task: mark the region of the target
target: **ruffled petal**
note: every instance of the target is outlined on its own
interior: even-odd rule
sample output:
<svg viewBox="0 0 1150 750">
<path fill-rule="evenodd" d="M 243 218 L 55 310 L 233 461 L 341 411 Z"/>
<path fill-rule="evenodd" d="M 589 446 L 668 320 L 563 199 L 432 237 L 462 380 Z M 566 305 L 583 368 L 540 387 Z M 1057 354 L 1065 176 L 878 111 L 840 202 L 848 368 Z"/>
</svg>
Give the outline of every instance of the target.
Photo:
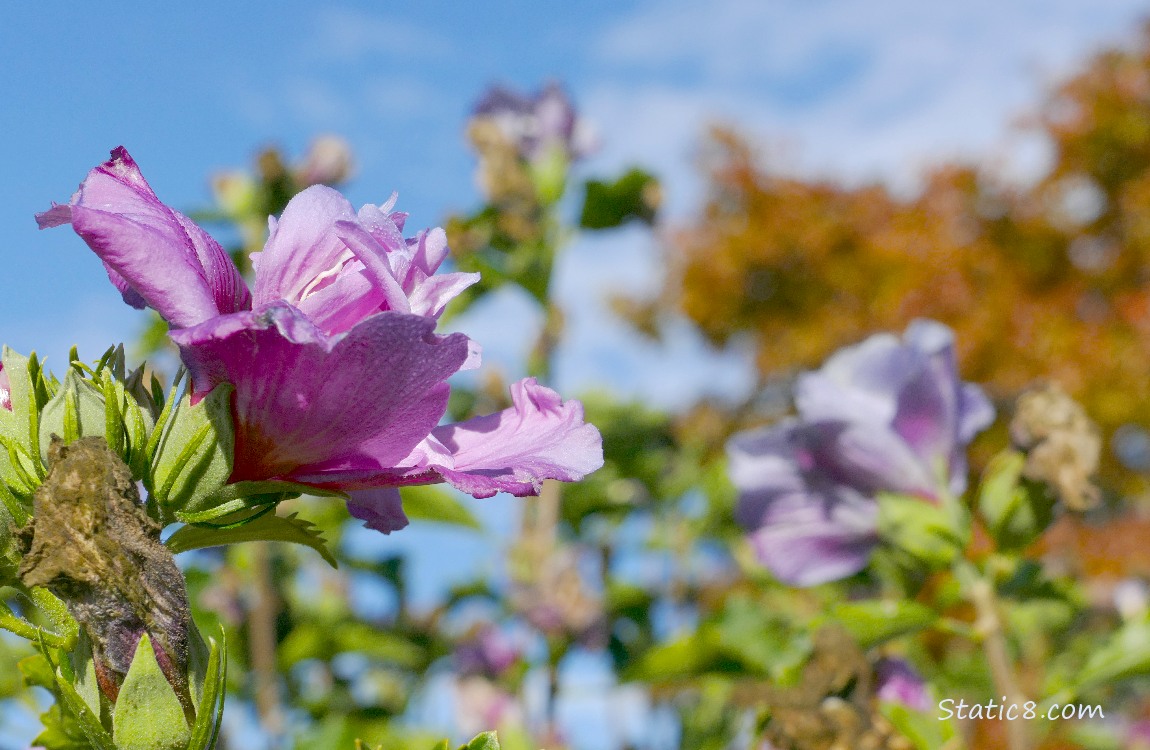
<svg viewBox="0 0 1150 750">
<path fill-rule="evenodd" d="M 534 378 L 527 378 L 510 387 L 514 406 L 499 413 L 475 418 L 461 423 L 437 427 L 431 435 L 451 453 L 452 465 L 436 465 L 432 467 L 439 476 L 459 489 L 476 497 L 490 497 L 500 490 L 520 496 L 539 494 L 544 479 L 577 481 L 603 465 L 601 436 L 595 427 L 584 422 L 582 405 L 573 399 L 563 403 L 555 391 L 538 384 Z"/>
<path fill-rule="evenodd" d="M 333 282 L 354 255 L 337 235 L 333 227 L 337 221 L 345 219 L 354 220 L 355 212 L 352 206 L 338 191 L 323 185 L 314 185 L 294 196 L 273 226 L 264 249 L 251 255 L 255 277 L 253 305 L 257 308 L 282 299 L 298 307 L 305 297 Z"/>
<path fill-rule="evenodd" d="M 386 312 L 365 319 L 343 336 L 328 337 L 293 306 L 280 302 L 259 311 L 220 317 L 195 328 L 171 332 L 191 373 L 196 393 L 201 395 L 223 381 L 235 385 L 234 408 L 236 427 L 235 465 L 231 481 L 280 478 L 355 489 L 372 485 L 346 486 L 339 483 L 342 475 L 376 472 L 396 465 L 429 433 L 445 412 L 448 389 L 443 381 L 461 367 L 468 355 L 468 340 L 461 334 L 442 337 L 433 334 L 434 321 L 418 316 Z"/>
<path fill-rule="evenodd" d="M 403 529 L 410 523 L 403 509 L 401 497 L 398 489 L 393 487 L 385 487 L 376 489 L 360 490 L 349 493 L 348 509 L 352 516 L 365 522 L 366 527 L 385 534 Z"/>
<path fill-rule="evenodd" d="M 211 237 L 188 218 L 160 202 L 127 151 L 121 147 L 114 150 L 110 160 L 92 170 L 72 198 L 68 212 L 58 205 L 36 217 L 42 229 L 71 221 L 74 229 L 103 261 L 113 282 L 131 306 L 151 306 L 175 327 L 195 325 L 217 315 L 237 312 L 250 307 L 250 294 L 240 274 L 225 251 Z"/>
</svg>

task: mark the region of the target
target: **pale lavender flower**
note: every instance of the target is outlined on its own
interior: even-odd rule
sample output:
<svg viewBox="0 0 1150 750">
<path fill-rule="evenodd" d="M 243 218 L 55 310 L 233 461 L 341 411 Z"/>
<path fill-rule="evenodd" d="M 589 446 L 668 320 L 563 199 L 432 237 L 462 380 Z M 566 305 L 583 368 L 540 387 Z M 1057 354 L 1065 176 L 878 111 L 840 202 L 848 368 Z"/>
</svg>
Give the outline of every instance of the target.
<svg viewBox="0 0 1150 750">
<path fill-rule="evenodd" d="M 797 417 L 768 428 L 737 434 L 728 445 L 732 480 L 741 493 L 736 517 L 749 530 L 758 557 L 782 582 L 805 587 L 845 577 L 863 569 L 878 542 L 876 494 L 883 491 L 914 495 L 933 502 L 965 491 L 967 468 L 965 450 L 973 436 L 993 421 L 993 408 L 979 387 L 959 381 L 950 329 L 936 322 L 920 320 L 911 324 L 901 341 L 890 334 L 879 334 L 833 355 L 819 370 L 800 375 L 796 387 Z"/>
<path fill-rule="evenodd" d="M 552 82 L 535 95 L 530 97 L 501 86 L 493 86 L 484 95 L 474 109 L 475 117 L 489 119 L 495 123 L 508 141 L 513 144 L 522 156 L 529 161 L 534 161 L 553 148 L 561 148 L 569 160 L 574 161 L 585 157 L 597 150 L 597 141 L 589 125 L 579 117 L 567 95 L 559 84 Z"/>
<path fill-rule="evenodd" d="M 520 495 L 538 494 L 544 478 L 574 481 L 603 465 L 599 431 L 583 422 L 583 407 L 528 379 L 512 385 L 513 407 L 496 414 L 439 427 L 450 391 L 445 379 L 459 370 L 479 366 L 479 350 L 464 334 L 438 335 L 433 331 L 446 303 L 478 279 L 478 274 L 437 273 L 448 252 L 441 228 L 403 237 L 406 214 L 392 211 L 395 199 L 356 210 L 335 189 L 314 185 L 293 198 L 272 228 L 264 250 L 252 254 L 255 282 L 251 293 L 226 253 L 200 227 L 159 201 L 126 151 L 119 147 L 109 161 L 93 170 L 68 205 L 57 205 L 37 217 L 42 228 L 68 222 L 107 265 L 110 277 L 130 304 L 150 306 L 166 318 L 191 376 L 195 399 L 224 382 L 234 384 L 235 460 L 231 480 L 282 480 L 352 492 L 350 511 L 384 533 L 406 525 L 396 486 L 446 481 L 479 498 L 505 491 Z"/>
<path fill-rule="evenodd" d="M 495 626 L 488 625 L 482 628 L 475 634 L 458 645 L 453 655 L 456 671 L 463 675 L 481 675 L 491 679 L 497 679 L 515 664 L 522 655 L 519 647 L 510 637 Z"/>
</svg>

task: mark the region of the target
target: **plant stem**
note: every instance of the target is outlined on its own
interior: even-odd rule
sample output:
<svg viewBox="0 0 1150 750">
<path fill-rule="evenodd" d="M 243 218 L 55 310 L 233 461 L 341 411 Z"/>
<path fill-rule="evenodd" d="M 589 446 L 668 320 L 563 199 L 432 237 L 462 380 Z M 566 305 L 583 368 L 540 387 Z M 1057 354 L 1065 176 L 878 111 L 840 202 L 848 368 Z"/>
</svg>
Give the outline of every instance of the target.
<svg viewBox="0 0 1150 750">
<path fill-rule="evenodd" d="M 271 577 L 271 556 L 268 542 L 253 544 L 251 565 L 254 596 L 248 619 L 250 654 L 254 683 L 255 701 L 261 725 L 266 733 L 278 742 L 284 732 L 284 720 L 279 691 L 279 684 L 276 654 L 276 619 L 278 612 L 278 600 Z"/>
<path fill-rule="evenodd" d="M 970 583 L 970 596 L 977 613 L 975 631 L 980 635 L 996 691 L 1007 703 L 1022 706 L 1027 700 L 1019 685 L 1009 653 L 1005 634 L 993 583 L 979 576 Z M 1029 750 L 1031 746 L 1025 720 L 1007 721 L 1008 750 Z"/>
</svg>

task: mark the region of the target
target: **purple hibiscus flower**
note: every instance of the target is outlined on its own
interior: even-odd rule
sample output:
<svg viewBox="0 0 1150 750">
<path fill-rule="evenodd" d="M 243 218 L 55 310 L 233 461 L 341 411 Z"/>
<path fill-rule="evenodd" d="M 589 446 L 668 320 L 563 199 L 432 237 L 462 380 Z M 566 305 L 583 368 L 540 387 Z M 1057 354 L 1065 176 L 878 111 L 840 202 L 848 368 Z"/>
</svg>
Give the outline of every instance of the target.
<svg viewBox="0 0 1150 750">
<path fill-rule="evenodd" d="M 152 307 L 166 319 L 189 372 L 196 400 L 223 382 L 234 384 L 233 411 L 236 441 L 232 480 L 282 480 L 350 492 L 352 513 L 385 534 L 407 524 L 396 488 L 401 485 L 446 481 L 479 498 L 505 491 L 520 495 L 538 494 L 544 478 L 575 481 L 602 465 L 601 437 L 594 427 L 583 422 L 582 406 L 527 378 L 512 386 L 513 408 L 456 424 L 438 426 L 446 410 L 449 375 L 478 365 L 478 349 L 464 334 L 438 335 L 433 330 L 447 302 L 478 279 L 478 274 L 436 273 L 447 254 L 446 236 L 440 228 L 403 237 L 406 214 L 392 211 L 395 197 L 382 206 L 366 205 L 357 212 L 341 194 L 325 186 L 312 186 L 292 199 L 278 221 L 270 218 L 270 236 L 263 250 L 252 255 L 255 281 L 250 291 L 227 254 L 205 231 L 158 199 L 122 146 L 103 164 L 92 170 L 67 205 L 56 205 L 36 217 L 42 228 L 69 223 L 103 261 L 113 282 L 130 305 Z"/>
<path fill-rule="evenodd" d="M 921 320 L 910 324 L 902 341 L 889 334 L 879 334 L 833 355 L 819 370 L 799 376 L 795 396 L 798 415 L 775 426 L 736 435 L 728 445 L 731 477 L 740 494 L 736 517 L 749 530 L 758 557 L 782 582 L 805 587 L 842 578 L 862 570 L 878 542 L 876 494 L 883 491 L 914 495 L 933 502 L 964 492 L 967 469 L 965 448 L 974 436 L 993 421 L 994 410 L 979 386 L 959 381 L 951 331 L 937 322 Z"/>
</svg>

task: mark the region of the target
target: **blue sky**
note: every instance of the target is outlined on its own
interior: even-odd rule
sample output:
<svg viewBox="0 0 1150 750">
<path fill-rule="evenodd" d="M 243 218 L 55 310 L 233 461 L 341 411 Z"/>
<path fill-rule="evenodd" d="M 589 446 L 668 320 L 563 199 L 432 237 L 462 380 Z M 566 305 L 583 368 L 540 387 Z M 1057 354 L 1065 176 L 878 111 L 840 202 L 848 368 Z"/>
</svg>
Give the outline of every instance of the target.
<svg viewBox="0 0 1150 750">
<path fill-rule="evenodd" d="M 762 141 L 775 164 L 792 171 L 856 181 L 879 179 L 911 191 L 923 167 L 941 158 L 979 158 L 1022 180 L 1040 173 L 1047 157 L 1044 144 L 1011 125 L 1041 100 L 1042 92 L 1101 46 L 1130 39 L 1150 7 L 1144 0 L 972 0 L 944 3 L 913 0 L 683 0 L 467 3 L 451 2 L 320 4 L 285 0 L 273 5 L 207 0 L 185 3 L 76 4 L 47 13 L 40 5 L 7 3 L 0 12 L 0 128 L 6 153 L 0 173 L 0 256 L 6 285 L 0 297 L 0 338 L 22 352 L 37 348 L 59 363 L 72 342 L 91 356 L 114 341 L 131 339 L 143 319 L 120 302 L 95 258 L 67 228 L 38 233 L 32 215 L 64 199 L 113 146 L 127 145 L 162 199 L 185 210 L 206 204 L 211 171 L 248 164 L 257 147 L 273 142 L 298 155 L 313 136 L 328 131 L 348 137 L 359 159 L 358 176 L 348 189 L 353 202 L 381 202 L 396 189 L 413 227 L 436 225 L 448 212 L 475 206 L 474 168 L 463 138 L 464 119 L 483 88 L 494 81 L 532 89 L 551 78 L 562 80 L 602 135 L 603 151 L 583 166 L 584 174 L 610 174 L 635 161 L 664 177 L 669 223 L 689 218 L 701 194 L 692 162 L 707 123 L 727 120 Z M 675 406 L 703 393 L 736 394 L 748 384 L 745 352 L 709 353 L 683 325 L 674 325 L 666 349 L 642 340 L 612 320 L 599 300 L 609 291 L 651 292 L 662 277 L 654 236 L 632 228 L 577 240 L 560 264 L 557 290 L 571 325 L 571 337 L 559 356 L 558 385 L 568 395 L 599 384 Z M 488 362 L 515 376 L 537 320 L 526 300 L 508 292 L 460 323 L 485 347 Z M 416 556 L 411 567 L 437 577 L 430 558 L 447 543 L 463 557 L 490 557 L 490 547 L 451 530 L 429 530 L 430 536 L 398 534 L 387 542 Z M 515 504 L 503 498 L 487 502 L 497 535 L 510 531 Z"/>
<path fill-rule="evenodd" d="M 348 188 L 354 202 L 381 201 L 396 189 L 415 226 L 437 225 L 448 211 L 471 208 L 477 198 L 462 125 L 480 90 L 495 80 L 530 89 L 551 78 L 563 80 L 601 133 L 604 149 L 583 167 L 587 174 L 610 173 L 636 161 L 664 177 L 671 221 L 690 215 L 701 191 L 691 162 L 708 122 L 729 121 L 762 140 L 774 162 L 789 170 L 861 180 L 879 178 L 909 190 L 923 167 L 939 157 L 968 156 L 994 160 L 1018 175 L 1034 174 L 1044 162 L 1042 143 L 1011 132 L 1011 122 L 1040 100 L 1041 92 L 1098 46 L 1130 38 L 1147 6 L 1132 0 L 1029 0 L 926 4 L 909 0 L 715 0 L 706 9 L 685 0 L 578 3 L 346 3 L 327 6 L 285 0 L 270 13 L 244 3 L 126 4 L 115 14 L 85 4 L 48 17 L 29 6 L 8 6 L 0 15 L 0 126 L 9 153 L 0 175 L 0 253 L 9 287 L 0 300 L 5 341 L 18 349 L 47 351 L 58 363 L 73 341 L 90 353 L 133 334 L 140 319 L 111 293 L 96 261 L 67 229 L 37 233 L 31 216 L 54 200 L 65 200 L 85 173 L 115 145 L 126 144 L 163 200 L 186 209 L 206 203 L 208 174 L 219 168 L 248 164 L 256 147 L 273 142 L 299 154 L 315 134 L 334 131 L 349 138 L 359 159 L 358 177 Z M 559 359 L 558 385 L 576 390 L 603 384 L 674 406 L 705 392 L 735 394 L 749 383 L 740 352 L 721 357 L 703 349 L 681 325 L 663 352 L 623 330 L 597 301 L 609 290 L 651 291 L 661 275 L 653 236 L 633 229 L 579 240 L 562 263 L 558 287 L 572 322 L 572 338 Z M 487 349 L 489 362 L 514 374 L 535 320 L 527 301 L 508 293 L 464 322 Z M 513 321 L 521 335 L 485 336 Z"/>
</svg>

